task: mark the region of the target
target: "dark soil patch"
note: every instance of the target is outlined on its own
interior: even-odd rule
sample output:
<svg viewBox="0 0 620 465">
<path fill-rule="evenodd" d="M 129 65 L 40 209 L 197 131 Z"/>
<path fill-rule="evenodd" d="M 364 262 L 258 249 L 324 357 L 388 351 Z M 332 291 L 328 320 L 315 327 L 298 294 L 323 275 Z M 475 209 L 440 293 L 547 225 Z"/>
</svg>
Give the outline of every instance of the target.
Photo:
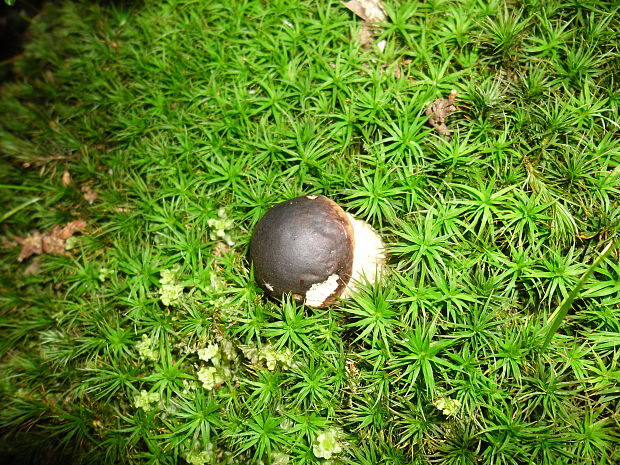
<svg viewBox="0 0 620 465">
<path fill-rule="evenodd" d="M 11 6 L 7 5 L 4 0 L 0 0 L 0 44 L 3 44 L 0 48 L 0 82 L 13 79 L 12 64 L 15 58 L 22 52 L 30 20 L 33 17 L 41 10 L 44 0 L 18 0 L 15 5 Z"/>
</svg>

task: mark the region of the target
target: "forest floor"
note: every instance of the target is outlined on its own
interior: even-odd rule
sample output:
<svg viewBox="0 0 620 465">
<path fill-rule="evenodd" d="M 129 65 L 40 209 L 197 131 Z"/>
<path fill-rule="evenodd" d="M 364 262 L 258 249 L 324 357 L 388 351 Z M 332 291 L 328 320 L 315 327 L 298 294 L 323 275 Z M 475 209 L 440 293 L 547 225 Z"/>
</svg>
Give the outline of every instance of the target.
<svg viewBox="0 0 620 465">
<path fill-rule="evenodd" d="M 373 27 L 339 1 L 227 1 L 97 2 L 81 1 L 50 2 L 32 21 L 23 53 L 10 63 L 13 78 L 0 86 L 0 454 L 4 463 L 177 464 L 490 464 L 620 464 L 620 266 L 616 246 L 620 229 L 620 14 L 618 2 L 557 0 L 385 2 L 383 19 Z M 380 285 L 365 284 L 355 296 L 324 309 L 267 300 L 254 282 L 247 252 L 253 226 L 270 206 L 295 196 L 325 194 L 357 217 L 367 221 L 384 237 L 389 257 L 388 269 Z"/>
</svg>

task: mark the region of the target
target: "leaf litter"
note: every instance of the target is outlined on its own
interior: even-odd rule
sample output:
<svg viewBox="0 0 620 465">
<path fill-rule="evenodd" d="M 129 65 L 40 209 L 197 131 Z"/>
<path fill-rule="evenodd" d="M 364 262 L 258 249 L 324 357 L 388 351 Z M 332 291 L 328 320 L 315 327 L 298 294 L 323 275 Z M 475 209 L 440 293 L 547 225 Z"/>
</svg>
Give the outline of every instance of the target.
<svg viewBox="0 0 620 465">
<path fill-rule="evenodd" d="M 347 2 L 343 2 L 344 6 L 356 15 L 363 20 L 361 30 L 355 39 L 362 45 L 364 49 L 369 49 L 372 45 L 375 39 L 375 34 L 378 29 L 375 23 L 383 23 L 387 22 L 387 14 L 380 0 L 351 0 Z M 386 42 L 383 40 L 376 44 L 382 52 L 385 48 Z"/>
<path fill-rule="evenodd" d="M 14 243 L 4 241 L 5 246 L 16 244 L 22 245 L 22 249 L 17 260 L 21 262 L 33 255 L 48 254 L 67 255 L 71 254 L 66 249 L 68 239 L 78 232 L 86 228 L 87 224 L 83 219 L 78 219 L 68 223 L 64 226 L 56 225 L 49 231 L 43 234 L 35 230 L 29 235 L 25 237 L 13 237 Z"/>
<path fill-rule="evenodd" d="M 451 132 L 446 123 L 447 118 L 458 109 L 455 103 L 457 92 L 456 90 L 452 90 L 447 99 L 441 98 L 437 98 L 426 110 L 426 114 L 429 118 L 429 124 L 434 127 L 439 134 L 449 138 L 451 136 Z"/>
<path fill-rule="evenodd" d="M 69 171 L 65 170 L 62 176 L 62 183 L 64 187 L 67 187 L 72 184 L 72 179 L 71 175 Z"/>
<path fill-rule="evenodd" d="M 83 197 L 88 203 L 90 206 L 94 203 L 98 196 L 98 193 L 92 189 L 92 187 L 88 184 L 83 184 L 80 189 Z"/>
</svg>

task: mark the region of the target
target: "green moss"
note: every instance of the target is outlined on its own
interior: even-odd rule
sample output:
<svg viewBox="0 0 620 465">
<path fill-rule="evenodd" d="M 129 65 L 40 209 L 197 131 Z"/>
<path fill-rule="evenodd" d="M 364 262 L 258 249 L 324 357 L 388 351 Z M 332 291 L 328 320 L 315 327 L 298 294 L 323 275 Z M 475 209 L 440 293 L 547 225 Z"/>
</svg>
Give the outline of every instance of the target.
<svg viewBox="0 0 620 465">
<path fill-rule="evenodd" d="M 16 79 L 0 88 L 0 193 L 2 197 L 0 265 L 0 455 L 30 454 L 21 463 L 45 463 L 40 457 L 72 457 L 64 463 L 141 464 L 209 463 L 512 464 L 614 463 L 619 461 L 617 336 L 620 331 L 620 274 L 617 249 L 592 271 L 548 347 L 542 348 L 549 318 L 601 252 L 620 232 L 620 149 L 618 127 L 619 14 L 612 2 L 477 2 L 386 2 L 389 19 L 377 36 L 387 48 L 366 50 L 354 41 L 361 24 L 339 1 L 169 1 L 159 2 L 49 2 L 32 23 L 26 51 L 14 64 Z M 263 299 L 246 258 L 252 228 L 270 205 L 303 194 L 325 194 L 378 230 L 388 244 L 389 270 L 383 287 L 362 286 L 360 294 L 325 310 Z M 46 255 L 18 262 L 20 247 L 10 242 L 35 230 L 42 233 L 81 217 L 89 226 L 73 239 L 70 255 Z M 428 123 L 427 106 L 457 90 L 456 111 L 446 121 L 452 137 L 441 137 Z M 97 194 L 95 202 L 83 197 L 89 189 Z"/>
</svg>

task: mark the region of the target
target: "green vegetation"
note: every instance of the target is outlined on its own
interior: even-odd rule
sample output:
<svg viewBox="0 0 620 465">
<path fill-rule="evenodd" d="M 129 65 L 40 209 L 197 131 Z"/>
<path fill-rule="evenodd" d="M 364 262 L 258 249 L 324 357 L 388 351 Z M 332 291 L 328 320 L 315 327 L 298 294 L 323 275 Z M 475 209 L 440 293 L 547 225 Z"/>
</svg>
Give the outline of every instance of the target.
<svg viewBox="0 0 620 465">
<path fill-rule="evenodd" d="M 177 464 L 448 464 L 620 464 L 620 269 L 617 243 L 620 230 L 620 11 L 617 2 L 559 0 L 386 2 L 389 19 L 377 36 L 387 48 L 365 50 L 354 40 L 361 23 L 339 1 L 171 0 L 159 2 L 65 2 L 47 7 L 32 23 L 26 53 L 13 63 L 16 79 L 0 86 L 0 230 L 4 238 L 0 262 L 0 454 L 4 463 Z M 383 287 L 365 287 L 356 297 L 331 308 L 314 310 L 290 302 L 267 302 L 254 282 L 245 256 L 252 227 L 270 205 L 297 195 L 322 193 L 380 230 L 390 250 L 390 272 Z M 457 89 L 457 111 L 446 121 L 453 137 L 442 137 L 428 123 L 426 107 Z M 19 243 L 36 231 L 57 241 L 26 258 Z"/>
</svg>

